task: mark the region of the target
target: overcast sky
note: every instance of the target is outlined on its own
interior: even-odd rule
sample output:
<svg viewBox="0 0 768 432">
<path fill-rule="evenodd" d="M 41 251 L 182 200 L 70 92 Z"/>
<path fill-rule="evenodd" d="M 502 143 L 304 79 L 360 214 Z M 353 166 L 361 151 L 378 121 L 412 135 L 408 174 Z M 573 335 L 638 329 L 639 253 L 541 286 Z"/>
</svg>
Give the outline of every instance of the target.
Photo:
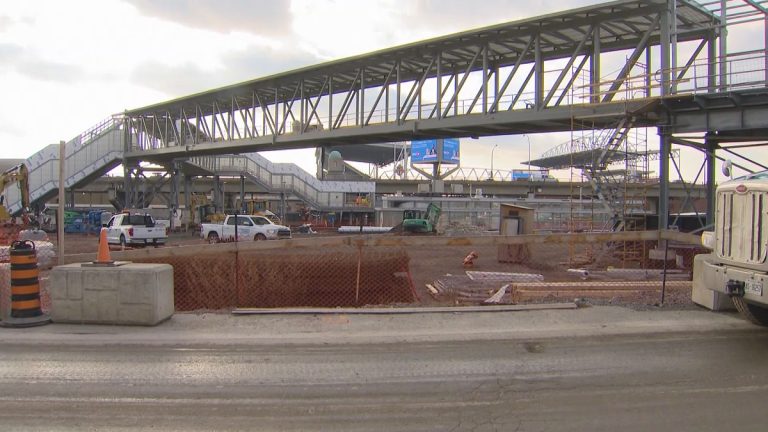
<svg viewBox="0 0 768 432">
<path fill-rule="evenodd" d="M 486 0 L 471 2 L 464 0 L 126 0 L 4 0 L 0 14 L 0 158 L 25 158 L 46 145 L 69 139 L 115 113 L 222 86 L 300 67 L 464 30 L 599 3 L 594 0 Z M 500 137 L 474 144 L 473 152 L 463 151 L 463 166 L 489 166 L 491 147 L 497 143 L 508 144 L 496 150 L 497 169 L 503 163 L 519 169 L 518 162 L 527 159 L 527 141 L 522 138 Z M 534 136 L 534 157 L 556 143 Z M 296 159 L 291 155 L 267 155 L 275 161 Z M 309 157 L 301 166 L 313 171 L 312 150 Z"/>
</svg>

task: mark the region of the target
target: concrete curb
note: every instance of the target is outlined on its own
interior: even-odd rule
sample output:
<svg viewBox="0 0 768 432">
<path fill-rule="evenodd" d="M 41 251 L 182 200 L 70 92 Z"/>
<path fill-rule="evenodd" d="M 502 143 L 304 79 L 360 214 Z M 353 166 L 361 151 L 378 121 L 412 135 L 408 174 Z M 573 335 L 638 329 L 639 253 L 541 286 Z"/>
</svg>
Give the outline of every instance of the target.
<svg viewBox="0 0 768 432">
<path fill-rule="evenodd" d="M 109 346 L 165 346 L 170 348 L 232 346 L 264 347 L 292 345 L 334 345 L 408 343 L 430 343 L 454 341 L 495 340 L 521 341 L 552 338 L 627 335 L 650 335 L 654 337 L 684 333 L 743 331 L 766 331 L 748 323 L 735 314 L 704 311 L 636 311 L 614 306 L 602 306 L 564 310 L 544 310 L 521 313 L 445 313 L 386 315 L 352 315 L 341 312 L 324 315 L 267 315 L 235 316 L 220 314 L 176 314 L 169 320 L 155 327 L 103 325 L 56 324 L 26 329 L 0 329 L 0 345 Z"/>
</svg>

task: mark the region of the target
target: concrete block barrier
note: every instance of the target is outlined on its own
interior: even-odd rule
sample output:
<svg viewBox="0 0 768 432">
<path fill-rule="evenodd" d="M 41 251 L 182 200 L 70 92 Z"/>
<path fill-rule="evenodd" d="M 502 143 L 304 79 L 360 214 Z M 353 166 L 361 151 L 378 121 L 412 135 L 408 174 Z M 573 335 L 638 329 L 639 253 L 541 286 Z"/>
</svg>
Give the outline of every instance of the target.
<svg viewBox="0 0 768 432">
<path fill-rule="evenodd" d="M 174 296 L 173 269 L 171 265 L 163 264 L 126 263 L 118 266 L 87 266 L 79 264 L 72 264 L 54 267 L 50 276 L 51 304 L 51 318 L 53 322 L 62 323 L 116 324 L 131 325 L 155 325 L 171 317 L 174 312 Z"/>
</svg>

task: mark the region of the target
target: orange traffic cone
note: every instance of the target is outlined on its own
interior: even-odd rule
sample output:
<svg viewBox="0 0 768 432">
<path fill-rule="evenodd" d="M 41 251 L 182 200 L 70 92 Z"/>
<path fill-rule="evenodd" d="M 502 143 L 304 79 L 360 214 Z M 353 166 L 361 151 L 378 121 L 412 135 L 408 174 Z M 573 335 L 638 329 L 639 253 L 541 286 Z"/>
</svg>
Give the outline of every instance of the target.
<svg viewBox="0 0 768 432">
<path fill-rule="evenodd" d="M 99 245 L 98 249 L 97 258 L 94 264 L 114 264 L 114 260 L 111 260 L 109 248 L 107 241 L 107 228 L 102 228 L 100 232 Z"/>
</svg>

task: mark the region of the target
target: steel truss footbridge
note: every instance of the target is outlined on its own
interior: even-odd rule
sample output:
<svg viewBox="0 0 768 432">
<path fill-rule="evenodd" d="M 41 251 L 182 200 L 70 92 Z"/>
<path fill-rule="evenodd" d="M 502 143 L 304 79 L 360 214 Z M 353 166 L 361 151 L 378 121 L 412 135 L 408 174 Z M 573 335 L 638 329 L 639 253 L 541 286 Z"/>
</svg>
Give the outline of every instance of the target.
<svg viewBox="0 0 768 432">
<path fill-rule="evenodd" d="M 715 161 L 724 150 L 734 154 L 748 142 L 763 146 L 768 138 L 768 43 L 766 1 L 750 0 L 621 0 L 548 15 L 495 25 L 302 68 L 123 112 L 67 143 L 67 188 L 73 188 L 123 164 L 127 205 L 137 202 L 141 179 L 141 163 L 149 162 L 166 167 L 171 185 L 173 205 L 179 205 L 180 179 L 198 175 L 237 175 L 263 185 L 267 190 L 294 192 L 316 205 L 333 207 L 332 190 L 294 172 L 267 167 L 255 152 L 314 147 L 324 148 L 404 141 L 422 138 L 460 138 L 584 130 L 608 130 L 605 141 L 595 144 L 606 162 L 622 146 L 622 135 L 628 128 L 656 128 L 659 136 L 659 215 L 669 214 L 670 153 L 674 143 L 702 151 L 710 204 L 713 200 Z M 748 49 L 729 53 L 727 33 L 739 26 L 762 26 L 763 41 Z M 31 180 L 41 183 L 57 158 L 54 150 L 47 149 L 31 158 Z M 57 181 L 31 186 L 33 200 L 48 199 L 56 192 Z M 748 159 L 741 165 L 746 169 L 762 166 L 760 161 Z"/>
</svg>

